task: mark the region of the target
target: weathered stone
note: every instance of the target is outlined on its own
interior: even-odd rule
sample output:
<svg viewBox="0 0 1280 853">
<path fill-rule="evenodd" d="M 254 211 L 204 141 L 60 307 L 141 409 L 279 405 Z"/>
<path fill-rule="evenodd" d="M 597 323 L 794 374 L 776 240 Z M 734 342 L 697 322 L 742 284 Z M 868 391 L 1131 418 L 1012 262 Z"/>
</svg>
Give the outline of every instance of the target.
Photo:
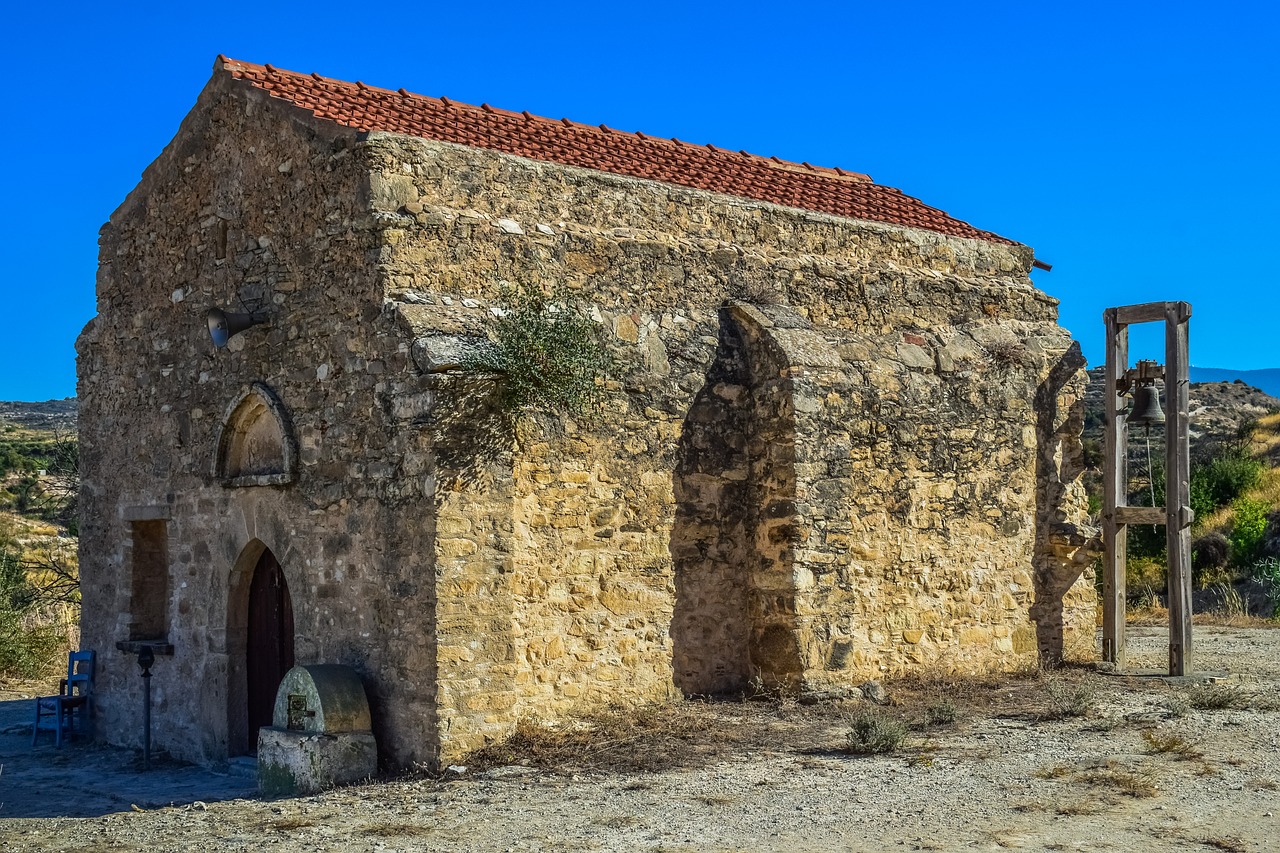
<svg viewBox="0 0 1280 853">
<path fill-rule="evenodd" d="M 259 789 L 264 795 L 273 797 L 310 795 L 339 785 L 354 783 L 371 778 L 377 772 L 377 750 L 374 735 L 367 731 L 328 734 L 292 731 L 275 728 L 262 728 L 259 735 L 257 749 Z"/>
<path fill-rule="evenodd" d="M 475 350 L 477 343 L 475 339 L 469 339 L 448 335 L 431 335 L 416 339 L 413 343 L 413 358 L 419 369 L 426 373 L 433 373 L 460 369 L 467 355 Z"/>
<path fill-rule="evenodd" d="M 888 692 L 879 680 L 870 680 L 858 686 L 864 698 L 877 704 L 886 704 L 889 700 Z"/>
</svg>

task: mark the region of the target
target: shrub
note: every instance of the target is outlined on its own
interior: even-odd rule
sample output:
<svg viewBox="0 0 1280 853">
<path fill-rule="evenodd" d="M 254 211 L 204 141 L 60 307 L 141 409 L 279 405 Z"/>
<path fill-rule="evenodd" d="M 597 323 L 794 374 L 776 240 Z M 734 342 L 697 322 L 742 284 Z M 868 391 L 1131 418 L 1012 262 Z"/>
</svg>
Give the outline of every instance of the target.
<svg viewBox="0 0 1280 853">
<path fill-rule="evenodd" d="M 1264 503 L 1250 498 L 1237 498 L 1232 504 L 1234 515 L 1230 537 L 1232 559 L 1238 565 L 1244 565 L 1254 557 L 1267 529 L 1267 514 L 1271 508 Z"/>
<path fill-rule="evenodd" d="M 942 699 L 925 708 L 925 721 L 927 725 L 946 725 L 952 723 L 957 719 L 958 713 L 956 705 L 949 699 Z"/>
<path fill-rule="evenodd" d="M 1045 681 L 1046 710 L 1043 716 L 1048 719 L 1061 719 L 1085 716 L 1091 709 L 1095 701 L 1095 692 L 1093 686 L 1087 683 L 1070 683 L 1061 678 L 1053 677 Z"/>
<path fill-rule="evenodd" d="M 1274 557 L 1268 557 L 1256 561 L 1250 568 L 1250 573 L 1252 577 L 1266 588 L 1268 600 L 1272 610 L 1272 617 L 1280 617 L 1280 558 Z"/>
<path fill-rule="evenodd" d="M 1214 531 L 1197 538 L 1191 543 L 1191 558 L 1194 582 L 1197 588 L 1202 588 L 1212 580 L 1218 580 L 1217 573 L 1227 565 L 1229 556 L 1230 543 L 1224 534 Z"/>
<path fill-rule="evenodd" d="M 1013 339 L 993 340 L 983 346 L 991 365 L 997 369 L 1006 370 L 1028 366 L 1031 360 L 1030 354 L 1023 342 Z"/>
<path fill-rule="evenodd" d="M 1243 709 L 1251 707 L 1253 697 L 1234 686 L 1218 684 L 1196 685 L 1187 691 L 1187 701 L 1191 708 L 1209 711 L 1218 710 Z"/>
<path fill-rule="evenodd" d="M 1146 729 L 1141 732 L 1141 737 L 1145 745 L 1144 750 L 1149 754 L 1165 754 L 1178 759 L 1187 760 L 1202 758 L 1203 754 L 1196 743 L 1175 732 L 1161 731 Z"/>
<path fill-rule="evenodd" d="M 597 326 L 562 293 L 546 294 L 534 289 L 520 290 L 510 289 L 503 292 L 505 312 L 496 318 L 490 330 L 488 345 L 476 348 L 463 359 L 463 366 L 469 370 L 497 375 L 501 384 L 500 409 L 513 416 L 532 410 L 555 415 L 587 416 L 600 402 L 602 381 L 610 368 L 608 355 L 597 334 Z"/>
<path fill-rule="evenodd" d="M 869 709 L 857 712 L 850 720 L 850 729 L 846 736 L 846 751 L 855 754 L 873 754 L 893 752 L 900 748 L 907 735 L 907 728 L 902 722 L 877 709 Z"/>
<path fill-rule="evenodd" d="M 1167 570 L 1163 558 L 1151 557 L 1130 557 L 1126 562 L 1125 568 L 1126 576 L 1126 589 L 1128 597 L 1131 601 L 1141 601 L 1154 602 L 1160 600 L 1167 590 Z"/>
<path fill-rule="evenodd" d="M 1190 477 L 1190 490 L 1191 506 L 1198 518 L 1205 518 L 1215 510 L 1231 503 L 1259 482 L 1265 465 L 1259 460 L 1252 458 L 1244 447 L 1232 446 L 1221 450 L 1207 460 L 1192 466 Z"/>
<path fill-rule="evenodd" d="M 1268 514 L 1266 528 L 1263 539 L 1259 546 L 1260 556 L 1280 558 L 1280 510 L 1274 510 Z"/>
<path fill-rule="evenodd" d="M 60 639 L 51 626 L 36 624 L 33 618 L 38 592 L 30 583 L 20 562 L 8 551 L 0 550 L 0 676 L 27 678 L 33 678 L 47 671 L 60 647 Z"/>
</svg>

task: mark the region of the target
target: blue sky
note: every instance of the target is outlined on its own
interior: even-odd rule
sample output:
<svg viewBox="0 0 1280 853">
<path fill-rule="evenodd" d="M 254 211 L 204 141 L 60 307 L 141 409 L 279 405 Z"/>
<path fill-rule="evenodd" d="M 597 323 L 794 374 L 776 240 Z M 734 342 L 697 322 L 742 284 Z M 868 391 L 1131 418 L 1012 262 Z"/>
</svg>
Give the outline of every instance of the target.
<svg viewBox="0 0 1280 853">
<path fill-rule="evenodd" d="M 97 231 L 173 135 L 209 76 L 216 54 L 294 70 L 575 120 L 864 172 L 971 223 L 1031 245 L 1055 269 L 1034 274 L 1036 284 L 1062 300 L 1061 317 L 1095 364 L 1101 360 L 1103 307 L 1176 298 L 1192 302 L 1192 363 L 1246 369 L 1280 366 L 1276 258 L 1280 188 L 1280 13 L 1272 3 L 803 2 L 483 3 L 23 4 L 0 15 L 9 78 L 8 129 L 0 141 L 9 172 L 0 223 L 6 266 L 0 326 L 0 399 L 38 400 L 74 394 L 74 337 L 93 314 Z M 1153 329 L 1136 337 L 1139 354 L 1160 358 Z"/>
</svg>

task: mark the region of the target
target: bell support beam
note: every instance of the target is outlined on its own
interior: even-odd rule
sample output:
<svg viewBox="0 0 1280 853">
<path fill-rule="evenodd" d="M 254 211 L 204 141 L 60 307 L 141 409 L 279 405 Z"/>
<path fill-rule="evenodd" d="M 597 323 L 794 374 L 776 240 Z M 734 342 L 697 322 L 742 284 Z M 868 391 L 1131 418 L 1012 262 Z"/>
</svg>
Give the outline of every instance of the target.
<svg viewBox="0 0 1280 853">
<path fill-rule="evenodd" d="M 1190 304 L 1183 302 L 1172 302 L 1165 305 L 1165 323 L 1166 503 L 1167 520 L 1166 533 L 1168 568 L 1168 607 L 1170 620 L 1169 675 L 1186 675 L 1189 669 L 1192 649 L 1190 536 L 1189 439 L 1189 348 L 1188 321 L 1191 315 Z"/>
<path fill-rule="evenodd" d="M 1119 308 L 1109 308 L 1103 312 L 1106 331 L 1105 389 L 1104 394 L 1104 498 L 1102 519 L 1104 552 L 1103 571 L 1103 620 L 1102 659 L 1122 671 L 1125 667 L 1125 616 L 1126 586 L 1125 569 L 1127 558 L 1126 524 L 1118 518 L 1115 510 L 1127 500 L 1127 415 L 1120 406 L 1117 388 L 1128 368 L 1128 324 L 1119 320 Z"/>
</svg>

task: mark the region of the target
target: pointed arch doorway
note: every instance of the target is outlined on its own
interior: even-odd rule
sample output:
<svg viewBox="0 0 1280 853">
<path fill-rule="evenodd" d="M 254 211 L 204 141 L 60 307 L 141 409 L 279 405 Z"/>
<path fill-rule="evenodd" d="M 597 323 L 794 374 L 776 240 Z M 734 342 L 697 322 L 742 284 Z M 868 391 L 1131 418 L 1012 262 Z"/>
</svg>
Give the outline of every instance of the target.
<svg viewBox="0 0 1280 853">
<path fill-rule="evenodd" d="M 228 696 L 229 755 L 252 754 L 256 752 L 258 728 L 272 725 L 275 695 L 283 676 L 294 664 L 294 629 L 292 604 L 286 578 L 278 560 L 270 549 L 263 547 L 248 578 L 242 575 L 241 594 L 233 596 L 231 623 L 242 627 L 232 632 L 239 648 L 233 651 L 233 677 Z"/>
</svg>

